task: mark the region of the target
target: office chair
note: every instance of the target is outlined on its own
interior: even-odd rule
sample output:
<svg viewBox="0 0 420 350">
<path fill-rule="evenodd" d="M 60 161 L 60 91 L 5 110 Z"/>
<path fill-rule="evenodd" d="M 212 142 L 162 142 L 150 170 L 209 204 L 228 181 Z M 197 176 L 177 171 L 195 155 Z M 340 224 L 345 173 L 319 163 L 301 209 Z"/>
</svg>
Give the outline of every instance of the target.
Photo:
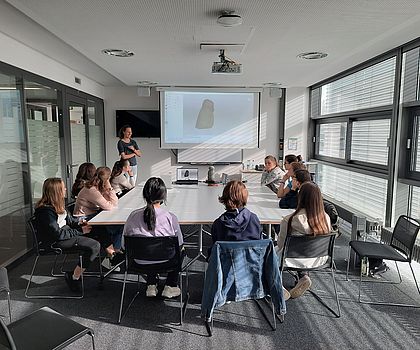
<svg viewBox="0 0 420 350">
<path fill-rule="evenodd" d="M 188 288 L 188 270 L 182 267 L 183 256 L 181 254 L 179 244 L 178 237 L 174 236 L 166 237 L 150 237 L 124 236 L 126 256 L 125 257 L 125 271 L 121 296 L 120 307 L 118 321 L 119 324 L 135 299 L 140 294 L 140 274 L 157 273 L 157 274 L 166 273 L 173 271 L 178 271 L 180 276 L 179 281 L 179 285 L 181 290 L 180 301 L 180 325 L 182 325 L 189 297 Z M 126 310 L 123 315 L 123 307 L 127 278 L 129 273 L 137 274 L 137 289 L 136 293 L 130 302 Z M 183 292 L 182 273 L 186 271 L 186 296 L 184 304 L 183 302 Z M 133 260 L 156 261 L 167 261 L 162 263 L 144 264 L 137 263 Z"/>
<path fill-rule="evenodd" d="M 92 348 L 95 350 L 94 331 L 47 307 L 44 307 L 28 315 L 7 325 L 0 319 L 0 349 L 23 350 L 30 350 L 35 349 L 52 350 L 63 349 L 88 333 L 92 340 Z"/>
<path fill-rule="evenodd" d="M 81 251 L 75 247 L 67 249 L 55 248 L 48 246 L 44 245 L 40 238 L 35 225 L 35 218 L 33 215 L 27 222 L 31 232 L 33 236 L 33 241 L 35 249 L 36 255 L 35 259 L 27 285 L 25 291 L 25 297 L 29 299 L 45 299 L 43 298 L 52 299 L 79 299 L 83 298 L 84 294 L 84 275 L 82 272 L 81 279 L 81 293 L 78 295 L 30 295 L 29 291 L 32 280 L 38 261 L 41 256 L 51 256 L 55 255 L 54 265 L 51 270 L 51 275 L 56 277 L 57 276 L 63 276 L 63 274 L 54 274 L 56 263 L 58 256 L 65 254 L 78 254 L 79 258 L 80 267 L 82 267 L 82 251 Z"/>
<path fill-rule="evenodd" d="M 334 258 L 334 245 L 336 236 L 334 232 L 329 234 L 312 236 L 308 235 L 303 235 L 299 236 L 289 235 L 286 238 L 281 260 L 281 271 L 292 271 L 301 272 L 305 271 L 312 272 L 322 272 L 322 270 L 329 270 L 332 279 L 337 307 L 337 311 L 335 311 L 323 301 L 323 299 L 314 291 L 310 289 L 308 291 L 322 304 L 338 318 L 341 316 L 341 312 L 334 272 L 335 267 Z M 303 263 L 299 263 L 299 259 L 317 259 L 311 267 L 306 267 Z"/>
<path fill-rule="evenodd" d="M 8 305 L 9 314 L 9 318 L 10 322 L 12 322 L 11 309 L 10 290 L 8 277 L 7 270 L 5 267 L 0 267 L 0 292 L 1 292 L 5 291 L 7 295 Z"/>
<path fill-rule="evenodd" d="M 274 251 L 274 247 L 270 238 L 261 240 L 241 241 L 217 241 L 212 248 L 204 284 L 201 308 L 201 314 L 204 319 L 208 334 L 212 337 L 213 329 L 213 314 L 214 310 L 229 301 L 235 301 L 254 300 L 262 314 L 272 329 L 276 331 L 276 316 L 282 323 L 286 311 L 281 278 L 277 256 Z M 271 306 L 272 323 L 262 307 L 257 301 L 261 299 Z M 267 297 L 270 298 L 271 303 L 268 303 Z"/>
<path fill-rule="evenodd" d="M 401 215 L 398 219 L 392 234 L 390 244 L 383 244 L 379 242 L 357 241 L 349 241 L 348 261 L 347 265 L 346 278 L 348 281 L 351 249 L 362 259 L 370 258 L 390 260 L 394 260 L 399 277 L 399 282 L 388 282 L 370 281 L 370 283 L 376 283 L 399 284 L 403 281 L 398 267 L 397 262 L 406 262 L 409 264 L 418 293 L 420 294 L 419 284 L 416 279 L 411 263 L 414 248 L 417 236 L 420 229 L 420 222 L 405 215 Z M 360 272 L 358 298 L 359 303 L 395 306 L 402 306 L 419 308 L 420 304 L 412 304 L 392 303 L 377 301 L 362 300 L 361 296 L 362 274 L 362 266 Z"/>
</svg>

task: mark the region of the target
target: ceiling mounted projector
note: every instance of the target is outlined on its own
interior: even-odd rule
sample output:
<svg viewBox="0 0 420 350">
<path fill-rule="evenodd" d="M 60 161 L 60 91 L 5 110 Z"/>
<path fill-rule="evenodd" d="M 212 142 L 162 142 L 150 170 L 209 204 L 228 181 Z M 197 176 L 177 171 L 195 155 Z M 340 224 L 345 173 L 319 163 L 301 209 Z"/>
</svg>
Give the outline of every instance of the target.
<svg viewBox="0 0 420 350">
<path fill-rule="evenodd" d="M 224 53 L 224 49 L 221 49 L 219 54 L 220 62 L 214 62 L 212 66 L 212 74 L 241 74 L 242 72 L 242 64 L 237 63 L 234 61 L 226 57 Z"/>
<path fill-rule="evenodd" d="M 234 11 L 223 11 L 217 19 L 217 23 L 221 25 L 226 27 L 230 27 L 237 26 L 242 24 L 242 17 L 239 15 L 234 13 Z"/>
</svg>

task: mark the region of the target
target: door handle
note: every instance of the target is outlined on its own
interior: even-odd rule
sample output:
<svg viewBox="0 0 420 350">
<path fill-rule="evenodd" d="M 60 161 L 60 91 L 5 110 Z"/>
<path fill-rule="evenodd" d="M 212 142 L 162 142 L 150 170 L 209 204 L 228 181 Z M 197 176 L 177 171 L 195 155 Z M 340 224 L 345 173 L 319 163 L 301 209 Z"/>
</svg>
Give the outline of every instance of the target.
<svg viewBox="0 0 420 350">
<path fill-rule="evenodd" d="M 68 175 L 72 174 L 72 169 L 75 167 L 79 166 L 79 164 L 67 164 L 67 173 Z"/>
</svg>

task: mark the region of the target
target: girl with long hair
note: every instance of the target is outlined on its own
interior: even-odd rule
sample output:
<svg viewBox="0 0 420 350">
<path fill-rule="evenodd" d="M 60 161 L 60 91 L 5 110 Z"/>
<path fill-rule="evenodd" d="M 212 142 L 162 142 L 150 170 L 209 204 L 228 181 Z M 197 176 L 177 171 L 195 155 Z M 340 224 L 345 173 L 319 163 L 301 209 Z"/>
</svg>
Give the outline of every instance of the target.
<svg viewBox="0 0 420 350">
<path fill-rule="evenodd" d="M 94 164 L 86 162 L 87 163 L 82 163 L 79 167 L 77 175 L 74 183 L 72 187 L 72 194 L 73 198 L 76 198 L 81 189 L 83 188 L 85 184 L 93 178 L 96 172 L 96 168 Z"/>
<path fill-rule="evenodd" d="M 135 186 L 133 173 L 131 169 L 129 161 L 126 159 L 122 159 L 114 163 L 112 171 L 110 180 L 112 188 L 114 189 L 118 197 L 120 197 L 131 189 Z"/>
<path fill-rule="evenodd" d="M 281 223 L 277 246 L 279 250 L 283 249 L 285 240 L 287 235 L 314 235 L 312 236 L 327 234 L 331 233 L 331 225 L 329 216 L 325 213 L 322 195 L 318 186 L 312 182 L 304 182 L 300 187 L 298 195 L 298 203 L 295 212 L 285 217 Z M 296 285 L 290 292 L 291 298 L 296 298 L 303 294 L 311 285 L 311 280 L 305 271 L 297 274 L 299 278 Z M 288 262 L 298 266 L 302 268 L 315 266 L 326 262 L 327 257 L 322 257 L 309 261 L 299 259 L 288 259 Z"/>
<path fill-rule="evenodd" d="M 98 167 L 93 178 L 85 184 L 78 194 L 73 215 L 77 217 L 84 217 L 89 219 L 96 215 L 101 210 L 110 210 L 116 207 L 118 203 L 118 198 L 110 183 L 111 170 L 107 167 Z M 112 258 L 121 246 L 121 237 L 122 233 L 120 227 L 101 227 L 97 226 L 94 231 L 97 235 L 98 239 L 107 252 L 108 257 Z"/>
<path fill-rule="evenodd" d="M 35 212 L 35 226 L 42 244 L 47 247 L 56 248 L 63 248 L 67 249 L 75 247 L 83 251 L 82 260 L 83 269 L 79 264 L 74 268 L 73 272 L 65 272 L 65 278 L 66 282 L 72 291 L 78 291 L 81 287 L 79 283 L 81 275 L 99 253 L 100 245 L 97 241 L 86 236 L 90 232 L 92 227 L 88 225 L 85 221 L 80 221 L 74 218 L 65 211 L 65 198 L 66 188 L 64 182 L 59 178 L 49 178 L 44 181 L 41 199 L 37 202 Z"/>
<path fill-rule="evenodd" d="M 143 188 L 143 197 L 146 203 L 145 207 L 133 211 L 129 216 L 124 227 L 124 236 L 131 236 L 154 237 L 178 236 L 179 246 L 183 246 L 183 237 L 177 217 L 172 213 L 167 211 L 161 207 L 167 196 L 167 190 L 162 178 L 152 177 L 148 179 Z M 179 296 L 181 291 L 178 285 L 178 271 L 168 272 L 165 286 L 161 295 L 166 298 L 171 298 Z M 157 285 L 159 280 L 157 274 L 147 274 L 147 284 L 146 297 L 156 297 L 158 292 Z"/>
<path fill-rule="evenodd" d="M 131 139 L 132 133 L 132 128 L 128 125 L 124 125 L 119 132 L 119 137 L 120 139 L 117 144 L 117 148 L 121 159 L 125 159 L 129 160 L 130 164 L 133 174 L 134 184 L 136 183 L 137 175 L 137 161 L 136 157 L 141 157 L 141 152 L 135 140 Z"/>
<path fill-rule="evenodd" d="M 271 189 L 275 193 L 277 193 L 283 177 L 285 173 L 279 166 L 275 157 L 271 155 L 267 155 L 264 160 L 265 164 L 264 170 L 261 177 L 261 185 L 264 185 Z M 284 183 L 283 186 L 284 188 Z"/>
</svg>

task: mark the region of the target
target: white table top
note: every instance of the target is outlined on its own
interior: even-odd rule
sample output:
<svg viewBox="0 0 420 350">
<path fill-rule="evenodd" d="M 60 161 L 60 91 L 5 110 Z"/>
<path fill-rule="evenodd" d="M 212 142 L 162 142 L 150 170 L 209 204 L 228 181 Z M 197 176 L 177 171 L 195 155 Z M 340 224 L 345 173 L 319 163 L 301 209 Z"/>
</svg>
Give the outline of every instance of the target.
<svg viewBox="0 0 420 350">
<path fill-rule="evenodd" d="M 174 185 L 174 187 L 168 190 L 167 202 L 162 206 L 177 216 L 180 224 L 204 224 L 211 223 L 224 212 L 224 208 L 222 204 L 218 202 L 218 196 L 222 195 L 223 186 L 209 186 L 201 183 L 198 185 Z M 247 207 L 250 211 L 255 213 L 263 224 L 276 224 L 280 223 L 283 217 L 295 211 L 291 209 L 280 209 L 278 205 L 278 200 L 275 194 L 265 186 L 250 183 L 252 184 L 246 184 L 249 194 Z M 124 224 L 130 213 L 134 210 L 143 207 L 145 204 L 142 195 L 142 187 L 141 185 L 134 188 L 119 200 L 118 207 L 110 211 L 102 211 L 88 222 L 92 225 Z"/>
</svg>

